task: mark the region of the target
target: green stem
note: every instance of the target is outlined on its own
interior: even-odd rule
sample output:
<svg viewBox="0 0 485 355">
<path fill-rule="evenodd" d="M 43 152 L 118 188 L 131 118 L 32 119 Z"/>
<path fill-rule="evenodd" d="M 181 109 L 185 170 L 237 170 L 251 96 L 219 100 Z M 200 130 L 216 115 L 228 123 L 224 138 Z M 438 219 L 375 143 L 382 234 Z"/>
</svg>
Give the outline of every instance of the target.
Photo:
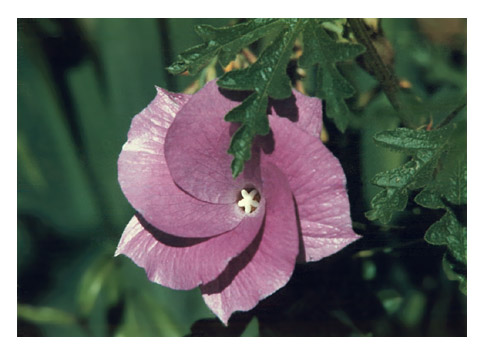
<svg viewBox="0 0 485 355">
<path fill-rule="evenodd" d="M 440 124 L 436 126 L 436 129 L 438 129 L 443 127 L 450 123 L 458 114 L 467 104 L 466 102 L 459 106 L 446 117 Z"/>
<path fill-rule="evenodd" d="M 367 71 L 372 74 L 376 78 L 389 101 L 401 118 L 405 124 L 408 124 L 410 121 L 406 115 L 401 101 L 399 97 L 400 93 L 400 89 L 398 80 L 392 69 L 385 64 L 375 48 L 369 35 L 366 26 L 362 19 L 356 18 L 349 18 L 348 22 L 358 42 L 366 47 L 366 51 L 363 55 L 364 64 Z"/>
</svg>

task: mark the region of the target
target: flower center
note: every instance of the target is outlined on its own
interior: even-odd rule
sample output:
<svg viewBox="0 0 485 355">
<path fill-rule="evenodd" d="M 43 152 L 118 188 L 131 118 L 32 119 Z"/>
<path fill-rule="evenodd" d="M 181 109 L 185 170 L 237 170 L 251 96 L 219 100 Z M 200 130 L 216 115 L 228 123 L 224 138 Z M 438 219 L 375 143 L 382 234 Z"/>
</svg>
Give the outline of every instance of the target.
<svg viewBox="0 0 485 355">
<path fill-rule="evenodd" d="M 259 193 L 258 190 L 254 189 L 242 189 L 240 193 L 240 199 L 238 202 L 238 206 L 247 214 L 249 214 L 255 211 L 259 205 L 260 200 L 261 198 Z"/>
</svg>

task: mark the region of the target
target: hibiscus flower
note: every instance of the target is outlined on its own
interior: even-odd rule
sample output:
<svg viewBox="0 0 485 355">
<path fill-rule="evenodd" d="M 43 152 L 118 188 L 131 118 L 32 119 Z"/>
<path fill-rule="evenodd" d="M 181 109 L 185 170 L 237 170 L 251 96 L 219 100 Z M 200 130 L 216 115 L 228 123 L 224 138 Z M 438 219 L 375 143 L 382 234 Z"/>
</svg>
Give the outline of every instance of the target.
<svg viewBox="0 0 485 355">
<path fill-rule="evenodd" d="M 224 121 L 224 116 L 241 102 L 238 94 L 221 91 L 213 80 L 194 95 L 176 94 L 157 87 L 156 98 L 134 118 L 118 161 L 119 180 L 122 190 L 136 212 L 124 231 L 115 255 L 124 254 L 145 270 L 150 280 L 167 287 L 185 291 L 199 286 L 206 304 L 226 326 L 232 312 L 249 310 L 289 282 L 296 262 L 317 261 L 340 250 L 360 237 L 352 231 L 345 175 L 339 162 L 319 139 L 322 126 L 322 108 L 320 99 L 307 97 L 295 91 L 289 99 L 270 102 L 268 112 L 271 133 L 256 140 L 251 157 L 240 176 L 234 179 L 230 170 L 231 157 L 227 152 L 231 137 L 237 128 L 236 124 Z"/>
</svg>

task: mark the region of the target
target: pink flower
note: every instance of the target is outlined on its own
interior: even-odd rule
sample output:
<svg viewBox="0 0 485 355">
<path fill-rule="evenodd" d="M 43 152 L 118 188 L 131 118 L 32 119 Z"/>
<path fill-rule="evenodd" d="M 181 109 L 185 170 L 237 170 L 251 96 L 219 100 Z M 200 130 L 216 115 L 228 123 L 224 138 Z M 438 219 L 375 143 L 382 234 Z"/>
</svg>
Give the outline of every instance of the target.
<svg viewBox="0 0 485 355">
<path fill-rule="evenodd" d="M 126 197 L 137 212 L 124 231 L 115 255 L 124 254 L 146 270 L 149 280 L 174 289 L 188 290 L 199 286 L 206 304 L 226 325 L 232 312 L 251 310 L 261 300 L 277 291 L 289 281 L 297 261 L 317 261 L 338 251 L 360 237 L 352 231 L 345 176 L 339 162 L 320 141 L 322 109 L 320 100 L 305 96 L 295 91 L 290 99 L 272 103 L 269 118 L 272 133 L 256 142 L 251 159 L 240 176 L 233 180 L 230 169 L 231 157 L 227 152 L 231 136 L 237 127 L 223 120 L 226 113 L 240 103 L 220 92 L 214 80 L 194 95 L 174 94 L 157 87 L 157 96 L 142 112 L 135 116 L 118 161 L 119 182 Z"/>
</svg>

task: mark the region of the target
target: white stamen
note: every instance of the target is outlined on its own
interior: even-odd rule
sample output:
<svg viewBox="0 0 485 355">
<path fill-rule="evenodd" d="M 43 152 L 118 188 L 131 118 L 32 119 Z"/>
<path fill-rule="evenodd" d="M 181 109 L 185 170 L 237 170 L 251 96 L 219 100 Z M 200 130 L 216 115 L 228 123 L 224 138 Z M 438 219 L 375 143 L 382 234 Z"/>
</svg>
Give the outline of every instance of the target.
<svg viewBox="0 0 485 355">
<path fill-rule="evenodd" d="M 256 208 L 259 206 L 259 202 L 255 200 L 254 199 L 254 198 L 258 192 L 256 189 L 252 190 L 249 194 L 245 189 L 241 189 L 241 194 L 243 198 L 239 201 L 238 202 L 238 206 L 242 208 L 244 208 L 244 210 L 246 214 L 250 214 L 251 212 L 252 207 Z"/>
</svg>

